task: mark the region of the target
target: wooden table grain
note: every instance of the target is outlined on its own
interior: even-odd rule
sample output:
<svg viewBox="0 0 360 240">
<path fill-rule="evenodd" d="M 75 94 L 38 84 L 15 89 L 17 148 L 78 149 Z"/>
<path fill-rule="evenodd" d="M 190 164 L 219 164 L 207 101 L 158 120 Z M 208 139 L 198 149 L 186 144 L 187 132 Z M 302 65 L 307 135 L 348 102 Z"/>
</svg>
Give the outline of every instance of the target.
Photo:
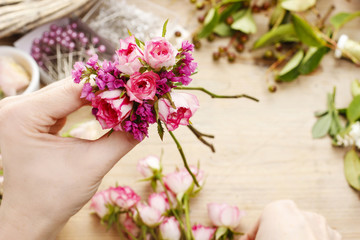
<svg viewBox="0 0 360 240">
<path fill-rule="evenodd" d="M 302 76 L 292 83 L 280 84 L 276 93 L 268 93 L 265 78 L 266 68 L 247 61 L 239 61 L 229 65 L 224 58 L 215 64 L 211 57 L 212 49 L 216 49 L 219 43 L 210 44 L 204 41 L 203 48 L 195 53 L 195 57 L 199 64 L 199 74 L 194 76 L 193 86 L 203 86 L 215 92 L 225 94 L 247 93 L 260 99 L 259 103 L 243 99 L 212 99 L 202 93 L 198 93 L 201 107 L 191 121 L 202 131 L 216 135 L 214 142 L 216 149 L 215 155 L 202 144 L 184 127 L 174 132 L 181 142 L 190 163 L 195 164 L 199 161 L 207 176 L 206 184 L 198 198 L 191 202 L 191 218 L 193 223 L 198 222 L 209 224 L 205 205 L 210 202 L 225 202 L 236 205 L 247 212 L 241 223 L 241 230 L 246 231 L 255 223 L 265 205 L 277 199 L 293 199 L 301 209 L 317 212 L 325 216 L 329 224 L 343 235 L 343 240 L 360 240 L 360 203 L 359 194 L 351 189 L 346 182 L 343 171 L 343 158 L 346 150 L 332 147 L 329 138 L 314 140 L 311 136 L 311 129 L 316 120 L 314 116 L 314 111 L 324 109 L 326 105 L 326 94 L 336 86 L 337 90 L 336 105 L 345 108 L 351 100 L 350 89 L 351 81 L 360 77 L 360 69 L 345 60 L 335 60 L 331 53 L 326 56 L 318 70 L 309 76 Z M 164 149 L 164 172 L 174 171 L 176 166 L 182 166 L 181 158 L 169 135 L 165 135 L 164 143 L 160 141 L 154 125 L 147 139 L 121 160 L 103 179 L 100 189 L 108 188 L 116 183 L 130 186 L 143 196 L 147 196 L 148 184 L 136 182 L 142 177 L 136 171 L 137 160 L 151 154 L 159 155 Z M 115 230 L 106 231 L 106 227 L 100 224 L 99 219 L 90 212 L 88 203 L 82 210 L 71 219 L 59 235 L 58 240 L 109 240 L 120 239 Z M 356 1 L 333 1 L 319 0 L 319 8 L 324 12 L 332 2 L 337 6 L 336 11 L 349 11 L 360 10 L 360 3 Z M 185 1 L 152 0 L 185 16 L 193 15 L 192 6 Z M 348 34 L 351 38 L 360 40 L 360 18 L 346 25 L 346 29 L 342 31 Z M 89 108 L 84 108 L 70 116 L 67 128 L 77 121 L 91 118 Z M 266 26 L 259 26 L 259 31 L 264 33 Z M 260 16 L 256 21 L 263 21 Z"/>
</svg>

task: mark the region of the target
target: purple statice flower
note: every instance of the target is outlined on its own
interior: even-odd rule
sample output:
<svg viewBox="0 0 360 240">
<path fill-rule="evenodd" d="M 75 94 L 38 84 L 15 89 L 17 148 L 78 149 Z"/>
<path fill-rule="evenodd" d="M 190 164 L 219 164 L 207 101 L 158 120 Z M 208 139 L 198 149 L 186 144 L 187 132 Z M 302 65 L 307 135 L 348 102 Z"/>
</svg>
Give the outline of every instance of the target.
<svg viewBox="0 0 360 240">
<path fill-rule="evenodd" d="M 178 54 L 181 59 L 178 64 L 177 68 L 174 69 L 175 75 L 177 75 L 170 80 L 174 82 L 179 82 L 183 84 L 183 85 L 187 85 L 191 83 L 192 79 L 189 77 L 196 71 L 197 65 L 197 63 L 193 61 L 194 59 L 192 55 L 193 47 L 190 43 L 185 41 L 183 44 L 182 51 Z"/>
<path fill-rule="evenodd" d="M 115 67 L 113 63 L 110 61 L 104 60 L 102 64 L 102 67 L 104 71 L 108 73 L 113 72 Z"/>
<path fill-rule="evenodd" d="M 190 43 L 190 42 L 186 40 L 187 41 L 183 41 L 182 43 L 182 47 L 183 51 L 189 51 L 193 52 L 194 50 L 194 45 Z"/>
<path fill-rule="evenodd" d="M 156 122 L 156 117 L 154 111 L 153 106 L 147 103 L 143 103 L 142 105 L 139 105 L 135 113 L 135 114 L 139 116 L 141 120 L 149 123 L 152 124 Z"/>
<path fill-rule="evenodd" d="M 180 82 L 184 85 L 186 86 L 187 85 L 191 83 L 192 79 L 190 77 L 186 76 L 178 76 L 180 77 L 175 77 L 171 80 L 174 82 Z"/>
<path fill-rule="evenodd" d="M 91 67 L 95 69 L 96 70 L 100 69 L 99 68 L 98 63 L 98 55 L 96 54 L 94 54 L 87 62 L 86 64 Z"/>
<path fill-rule="evenodd" d="M 136 140 L 141 141 L 143 140 L 145 136 L 148 136 L 148 129 L 149 125 L 147 122 L 143 122 L 137 123 L 130 121 L 125 121 L 123 125 L 123 130 L 132 134 Z"/>
<path fill-rule="evenodd" d="M 166 78 L 162 78 L 162 79 L 157 81 L 156 84 L 156 94 L 160 96 L 161 96 L 171 91 L 171 87 L 167 84 L 168 79 Z"/>
<path fill-rule="evenodd" d="M 96 95 L 92 92 L 93 90 L 93 89 L 90 83 L 85 83 L 82 90 L 80 98 L 84 98 L 89 101 L 93 101 L 92 100 L 95 96 Z"/>
<path fill-rule="evenodd" d="M 72 71 L 72 78 L 73 78 L 75 83 L 80 83 L 82 74 L 85 69 L 85 67 L 83 63 L 81 62 L 76 62 L 74 65 L 74 69 Z"/>
<path fill-rule="evenodd" d="M 160 73 L 160 78 L 162 79 L 166 79 L 170 81 L 171 81 L 172 78 L 176 76 L 175 75 L 173 71 L 165 71 Z"/>
</svg>

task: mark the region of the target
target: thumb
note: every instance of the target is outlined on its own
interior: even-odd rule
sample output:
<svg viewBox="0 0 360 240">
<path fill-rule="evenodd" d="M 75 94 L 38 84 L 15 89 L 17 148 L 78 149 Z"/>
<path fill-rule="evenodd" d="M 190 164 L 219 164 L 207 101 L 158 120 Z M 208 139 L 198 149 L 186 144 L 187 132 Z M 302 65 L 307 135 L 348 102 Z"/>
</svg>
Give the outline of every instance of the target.
<svg viewBox="0 0 360 240">
<path fill-rule="evenodd" d="M 101 174 L 104 175 L 111 170 L 112 167 L 126 154 L 139 143 L 130 133 L 124 132 L 113 132 L 109 137 L 109 134 L 106 134 L 99 139 L 95 141 L 88 141 L 84 143 L 84 151 L 88 157 L 83 159 L 87 162 L 85 163 L 90 166 L 100 170 Z"/>
</svg>

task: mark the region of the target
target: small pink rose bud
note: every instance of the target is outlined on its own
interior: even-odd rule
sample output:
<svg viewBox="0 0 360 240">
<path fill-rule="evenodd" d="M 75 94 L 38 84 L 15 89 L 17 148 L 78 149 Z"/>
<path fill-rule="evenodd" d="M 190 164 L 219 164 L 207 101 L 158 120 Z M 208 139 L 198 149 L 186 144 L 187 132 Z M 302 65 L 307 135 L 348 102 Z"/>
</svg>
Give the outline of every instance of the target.
<svg viewBox="0 0 360 240">
<path fill-rule="evenodd" d="M 192 186 L 194 184 L 191 176 L 187 171 L 186 169 L 180 169 L 182 170 L 178 171 L 168 174 L 164 177 L 164 182 L 166 187 L 172 192 L 176 195 L 186 193 Z M 203 182 L 203 171 L 196 169 L 198 168 L 191 167 L 190 169 L 200 184 Z"/>
<path fill-rule="evenodd" d="M 158 209 L 154 208 L 143 203 L 139 202 L 137 205 L 138 212 L 141 219 L 144 224 L 150 227 L 154 227 L 158 225 L 163 221 L 163 217 L 161 213 Z"/>
<path fill-rule="evenodd" d="M 168 210 L 170 209 L 169 202 L 166 196 L 165 192 L 161 192 L 163 193 L 154 193 L 150 195 L 148 200 L 149 206 L 158 210 L 159 210 L 160 213 L 163 214 Z"/>
<path fill-rule="evenodd" d="M 189 125 L 189 119 L 192 117 L 199 107 L 199 103 L 197 97 L 194 95 L 186 93 L 176 93 L 172 92 L 171 95 L 172 100 L 175 105 L 176 109 L 173 108 L 168 100 L 164 98 L 160 98 L 158 103 L 159 111 L 159 116 L 160 120 L 164 122 L 167 128 L 171 131 L 175 130 L 180 125 Z"/>
<path fill-rule="evenodd" d="M 160 228 L 161 239 L 166 240 L 178 240 L 181 238 L 181 234 L 179 224 L 175 217 L 168 217 L 170 218 L 166 218 L 160 225 L 159 230 Z"/>
<path fill-rule="evenodd" d="M 120 46 L 118 50 L 116 51 L 118 64 L 116 66 L 120 71 L 128 75 L 132 75 L 133 73 L 138 72 L 143 65 L 142 64 L 139 59 L 144 59 L 143 54 L 141 50 L 137 45 L 134 36 L 129 36 L 131 37 L 128 37 L 124 40 L 120 39 Z"/>
<path fill-rule="evenodd" d="M 136 224 L 132 218 L 127 214 L 121 214 L 119 219 L 122 224 L 126 230 L 128 232 L 132 234 L 133 236 L 138 237 L 140 233 L 140 229 Z"/>
<path fill-rule="evenodd" d="M 171 67 L 176 64 L 176 59 L 175 59 L 178 52 L 177 51 L 173 45 L 166 39 L 162 37 L 158 37 L 153 39 L 152 40 L 145 43 L 144 52 L 144 58 L 147 63 L 153 68 L 157 70 L 161 69 L 163 67 L 167 67 L 165 68 Z"/>
<path fill-rule="evenodd" d="M 195 240 L 212 240 L 216 230 L 215 228 L 207 227 L 204 226 L 200 224 L 199 224 L 192 226 L 192 232 L 194 239 Z"/>
<path fill-rule="evenodd" d="M 138 203 L 140 200 L 140 196 L 135 193 L 131 188 L 126 186 L 124 187 L 119 186 L 119 187 L 109 189 L 110 193 L 110 197 L 111 201 L 123 210 L 128 210 Z"/>
<path fill-rule="evenodd" d="M 240 223 L 240 219 L 245 215 L 245 211 L 240 211 L 238 207 L 225 204 L 210 203 L 209 205 L 208 203 L 208 215 L 211 221 L 215 226 L 220 227 L 226 227 L 232 230 L 236 228 Z"/>
<path fill-rule="evenodd" d="M 105 190 L 100 192 L 99 192 L 94 195 L 91 200 L 90 208 L 94 210 L 97 215 L 101 218 L 103 218 L 108 212 L 108 211 L 107 205 L 112 203 L 110 199 L 109 190 Z"/>
<path fill-rule="evenodd" d="M 149 156 L 139 161 L 137 165 L 137 170 L 146 178 L 153 176 L 155 171 L 159 171 L 161 168 L 160 160 L 158 157 L 154 156 Z"/>
</svg>

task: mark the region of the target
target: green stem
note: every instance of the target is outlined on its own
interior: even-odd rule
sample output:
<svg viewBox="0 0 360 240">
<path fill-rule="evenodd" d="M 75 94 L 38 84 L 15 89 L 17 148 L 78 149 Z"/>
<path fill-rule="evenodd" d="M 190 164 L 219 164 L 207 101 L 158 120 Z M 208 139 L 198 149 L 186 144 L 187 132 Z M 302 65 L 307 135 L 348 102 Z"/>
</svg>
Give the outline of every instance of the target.
<svg viewBox="0 0 360 240">
<path fill-rule="evenodd" d="M 186 234 L 186 239 L 188 240 L 192 240 L 193 238 L 191 228 L 190 218 L 189 209 L 189 196 L 190 195 L 186 194 L 184 196 L 184 200 L 185 216 L 185 220 L 187 229 Z"/>
<path fill-rule="evenodd" d="M 233 95 L 221 95 L 215 94 L 202 87 L 190 87 L 178 86 L 175 88 L 173 89 L 180 90 L 196 90 L 201 91 L 207 94 L 213 98 L 247 98 L 253 100 L 257 102 L 260 101 L 256 98 L 245 94 Z"/>
<path fill-rule="evenodd" d="M 141 226 L 142 238 L 144 240 L 146 240 L 146 237 L 147 227 L 144 225 Z"/>
<path fill-rule="evenodd" d="M 199 131 L 194 127 L 191 124 L 187 126 L 198 139 L 204 144 L 210 148 L 212 152 L 215 152 L 215 148 L 214 148 L 213 144 L 210 143 L 203 138 L 203 137 L 214 138 L 214 136 L 212 135 L 204 134 Z"/>
<path fill-rule="evenodd" d="M 136 237 L 130 232 L 125 228 L 127 227 L 125 227 L 118 221 L 117 220 L 117 225 L 121 232 L 125 233 L 129 238 L 129 239 L 134 240 L 136 240 Z"/>
<path fill-rule="evenodd" d="M 155 233 L 153 228 L 149 228 L 150 233 L 155 240 L 158 240 L 158 238 L 156 234 Z"/>
<path fill-rule="evenodd" d="M 180 144 L 173 133 L 173 132 L 168 130 L 169 133 L 177 146 L 179 152 L 181 156 L 185 167 L 188 172 L 191 176 L 196 186 L 200 187 L 200 186 L 195 176 L 192 172 L 189 167 L 184 153 Z"/>
</svg>

